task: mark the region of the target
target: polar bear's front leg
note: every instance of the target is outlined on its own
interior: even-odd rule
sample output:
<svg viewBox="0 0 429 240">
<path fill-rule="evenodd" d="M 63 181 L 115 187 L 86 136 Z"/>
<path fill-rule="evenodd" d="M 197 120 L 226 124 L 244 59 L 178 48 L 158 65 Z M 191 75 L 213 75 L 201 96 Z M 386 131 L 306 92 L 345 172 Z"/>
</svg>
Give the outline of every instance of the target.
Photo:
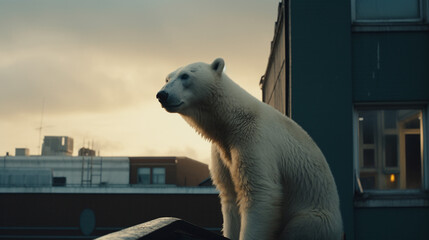
<svg viewBox="0 0 429 240">
<path fill-rule="evenodd" d="M 281 201 L 281 197 L 275 189 L 272 189 L 272 191 L 266 192 L 251 196 L 251 200 L 245 200 L 250 204 L 240 206 L 241 222 L 241 227 L 240 240 L 252 240 L 275 239 L 273 238 L 279 234 L 282 214 Z"/>
<path fill-rule="evenodd" d="M 240 219 L 239 210 L 237 204 L 237 197 L 231 177 L 230 171 L 225 165 L 222 160 L 219 152 L 216 146 L 212 144 L 212 160 L 210 168 L 210 171 L 213 182 L 216 186 L 220 193 L 222 216 L 223 214 L 223 235 L 233 240 L 238 240 L 240 232 Z"/>
<path fill-rule="evenodd" d="M 275 168 L 269 165 L 270 161 L 263 162 L 264 157 L 260 157 L 257 152 L 251 152 L 243 155 L 244 151 L 236 151 L 243 154 L 236 154 L 235 163 L 232 169 L 234 169 L 231 174 L 233 180 L 236 185 L 237 196 L 240 209 L 241 225 L 240 240 L 269 240 L 274 239 L 282 230 L 283 215 L 284 197 L 283 187 L 279 181 L 280 175 Z"/>
<path fill-rule="evenodd" d="M 221 196 L 221 200 L 223 219 L 223 235 L 228 238 L 232 240 L 237 240 L 239 239 L 240 231 L 240 217 L 237 205 L 233 202 L 227 200 L 223 200 Z"/>
</svg>

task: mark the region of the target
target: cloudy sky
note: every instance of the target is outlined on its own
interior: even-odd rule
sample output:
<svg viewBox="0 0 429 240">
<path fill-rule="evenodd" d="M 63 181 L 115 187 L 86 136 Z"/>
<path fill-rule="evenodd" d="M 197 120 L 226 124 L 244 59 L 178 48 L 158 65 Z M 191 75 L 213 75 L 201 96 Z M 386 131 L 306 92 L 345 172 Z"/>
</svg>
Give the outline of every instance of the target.
<svg viewBox="0 0 429 240">
<path fill-rule="evenodd" d="M 227 74 L 256 97 L 260 99 L 259 78 L 265 73 L 277 12 L 278 0 L 169 0 L 156 0 L 112 1 L 108 0 L 78 1 L 35 0 L 31 1 L 0 0 L 0 157 L 9 152 L 13 155 L 16 147 L 29 148 L 32 155 L 40 154 L 40 126 L 42 126 L 41 135 L 69 136 L 74 139 L 74 156 L 80 147 L 91 145 L 104 156 L 161 156 L 170 155 L 187 156 L 208 164 L 210 144 L 204 140 L 176 114 L 170 114 L 163 110 L 155 98 L 156 92 L 163 86 L 166 75 L 181 66 L 198 61 L 210 63 L 217 57 L 225 58 Z"/>
</svg>

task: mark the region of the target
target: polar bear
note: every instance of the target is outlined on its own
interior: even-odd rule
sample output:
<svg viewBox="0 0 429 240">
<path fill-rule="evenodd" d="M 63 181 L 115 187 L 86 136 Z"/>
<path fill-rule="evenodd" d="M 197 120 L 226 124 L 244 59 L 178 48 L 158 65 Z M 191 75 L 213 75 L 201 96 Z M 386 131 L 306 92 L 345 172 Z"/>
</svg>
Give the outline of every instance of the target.
<svg viewBox="0 0 429 240">
<path fill-rule="evenodd" d="M 199 133 L 212 142 L 212 160 L 210 168 L 212 179 L 220 193 L 221 207 L 223 218 L 223 235 L 231 239 L 249 240 L 274 239 L 330 239 L 342 239 L 342 222 L 339 206 L 339 199 L 335 182 L 328 165 L 321 151 L 312 139 L 299 125 L 270 106 L 256 99 L 231 80 L 223 71 L 225 63 L 220 57 L 210 64 L 202 63 L 194 63 L 178 69 L 167 76 L 165 84 L 156 96 L 164 109 L 171 113 L 179 113 Z"/>
</svg>

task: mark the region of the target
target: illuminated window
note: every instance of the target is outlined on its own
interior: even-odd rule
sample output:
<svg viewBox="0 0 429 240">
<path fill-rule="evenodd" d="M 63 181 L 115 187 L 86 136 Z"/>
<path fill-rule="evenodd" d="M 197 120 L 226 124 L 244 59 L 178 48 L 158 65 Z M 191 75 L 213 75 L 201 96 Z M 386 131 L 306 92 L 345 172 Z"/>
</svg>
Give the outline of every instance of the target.
<svg viewBox="0 0 429 240">
<path fill-rule="evenodd" d="M 422 175 L 423 169 L 423 121 L 422 110 L 418 109 L 360 109 L 357 111 L 358 131 L 358 148 L 357 146 L 358 156 L 357 164 L 358 183 L 363 191 L 368 190 L 392 190 L 415 189 L 421 189 L 423 180 Z"/>
</svg>

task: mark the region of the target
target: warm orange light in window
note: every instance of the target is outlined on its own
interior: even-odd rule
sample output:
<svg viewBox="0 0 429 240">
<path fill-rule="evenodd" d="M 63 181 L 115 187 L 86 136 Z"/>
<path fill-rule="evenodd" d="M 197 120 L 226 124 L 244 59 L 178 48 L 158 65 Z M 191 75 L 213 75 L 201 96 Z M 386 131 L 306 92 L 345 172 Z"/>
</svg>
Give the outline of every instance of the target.
<svg viewBox="0 0 429 240">
<path fill-rule="evenodd" d="M 395 174 L 391 174 L 390 176 L 390 180 L 392 183 L 395 182 Z"/>
</svg>

